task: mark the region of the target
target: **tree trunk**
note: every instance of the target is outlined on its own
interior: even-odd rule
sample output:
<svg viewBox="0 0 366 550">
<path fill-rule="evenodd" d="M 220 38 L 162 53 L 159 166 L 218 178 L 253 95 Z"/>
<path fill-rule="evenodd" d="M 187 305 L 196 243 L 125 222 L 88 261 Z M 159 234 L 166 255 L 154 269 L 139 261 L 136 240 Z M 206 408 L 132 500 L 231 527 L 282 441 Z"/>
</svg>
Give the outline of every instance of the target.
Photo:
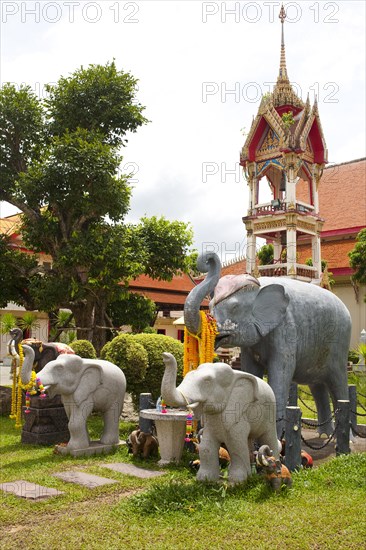
<svg viewBox="0 0 366 550">
<path fill-rule="evenodd" d="M 108 331 L 107 326 L 108 318 L 106 314 L 107 303 L 104 299 L 99 297 L 97 302 L 95 304 L 95 313 L 94 311 L 95 324 L 93 334 L 92 342 L 96 350 L 98 357 L 102 348 L 105 344 L 107 340 L 107 333 Z"/>
<path fill-rule="evenodd" d="M 94 325 L 94 315 L 95 305 L 94 301 L 87 301 L 83 302 L 80 302 L 76 304 L 72 304 L 70 308 L 73 312 L 77 329 L 77 338 L 92 341 L 93 337 Z"/>
</svg>

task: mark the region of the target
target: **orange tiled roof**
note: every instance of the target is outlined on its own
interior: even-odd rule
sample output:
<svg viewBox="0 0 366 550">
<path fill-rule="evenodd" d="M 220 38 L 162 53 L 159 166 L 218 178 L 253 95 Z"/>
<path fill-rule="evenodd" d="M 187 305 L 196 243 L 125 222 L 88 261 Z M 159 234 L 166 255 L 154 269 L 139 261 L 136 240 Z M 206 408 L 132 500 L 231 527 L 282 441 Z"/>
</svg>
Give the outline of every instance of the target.
<svg viewBox="0 0 366 550">
<path fill-rule="evenodd" d="M 323 232 L 331 230 L 366 226 L 366 158 L 327 167 L 324 171 L 322 178 L 319 185 L 319 197 L 320 213 L 321 217 L 325 219 L 325 223 L 323 227 Z"/>
<path fill-rule="evenodd" d="M 146 275 L 141 275 L 134 280 L 130 282 L 129 287 L 137 290 L 141 288 L 154 290 L 162 290 L 162 289 L 173 292 L 174 291 L 178 291 L 188 293 L 195 285 L 187 274 L 181 274 L 173 277 L 172 281 L 165 281 L 153 279 Z"/>
<path fill-rule="evenodd" d="M 329 270 L 339 268 L 350 268 L 349 261 L 348 252 L 354 248 L 355 244 L 355 239 L 349 239 L 345 240 L 328 240 L 321 243 L 321 256 L 323 260 L 327 261 Z M 311 244 L 298 247 L 299 257 L 299 262 L 304 263 L 307 258 L 311 257 Z"/>
<path fill-rule="evenodd" d="M 243 259 L 229 265 L 223 267 L 221 272 L 221 276 L 228 275 L 236 275 L 246 273 L 246 261 L 247 260 Z"/>
</svg>

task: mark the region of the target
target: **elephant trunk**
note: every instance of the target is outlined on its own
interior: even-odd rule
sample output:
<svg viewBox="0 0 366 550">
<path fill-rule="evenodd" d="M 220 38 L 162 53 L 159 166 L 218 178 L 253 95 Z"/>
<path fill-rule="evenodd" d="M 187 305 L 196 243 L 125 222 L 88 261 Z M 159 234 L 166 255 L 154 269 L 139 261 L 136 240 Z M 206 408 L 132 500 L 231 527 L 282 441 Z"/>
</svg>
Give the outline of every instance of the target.
<svg viewBox="0 0 366 550">
<path fill-rule="evenodd" d="M 221 269 L 221 263 L 219 257 L 214 252 L 206 252 L 198 257 L 197 264 L 198 270 L 202 272 L 208 272 L 205 278 L 201 283 L 191 290 L 185 301 L 184 310 L 184 318 L 187 329 L 194 334 L 199 334 L 201 328 L 200 323 L 200 316 L 199 312 L 201 303 L 205 297 L 213 291 L 220 277 Z"/>
<path fill-rule="evenodd" d="M 256 460 L 257 464 L 260 466 L 268 467 L 269 465 L 267 458 L 273 455 L 273 451 L 271 451 L 268 445 L 263 445 L 259 448 Z"/>
<path fill-rule="evenodd" d="M 177 364 L 173 355 L 169 353 L 163 352 L 163 360 L 165 364 L 165 370 L 162 381 L 161 388 L 161 394 L 162 398 L 166 403 L 168 405 L 178 407 L 184 407 L 187 405 L 183 394 L 178 391 L 176 387 Z"/>
<path fill-rule="evenodd" d="M 31 346 L 26 345 L 22 345 L 24 356 L 24 361 L 20 372 L 21 382 L 24 384 L 28 384 L 30 381 L 35 357 L 35 353 Z M 23 337 L 22 329 L 16 328 L 11 329 L 10 334 L 12 338 L 11 339 L 8 345 L 9 353 L 14 357 L 19 358 L 19 349 L 20 343 Z"/>
<path fill-rule="evenodd" d="M 23 350 L 24 354 L 24 360 L 20 374 L 21 380 L 23 384 L 28 384 L 31 379 L 31 375 L 34 363 L 35 353 L 32 347 L 27 345 L 22 345 Z"/>
</svg>

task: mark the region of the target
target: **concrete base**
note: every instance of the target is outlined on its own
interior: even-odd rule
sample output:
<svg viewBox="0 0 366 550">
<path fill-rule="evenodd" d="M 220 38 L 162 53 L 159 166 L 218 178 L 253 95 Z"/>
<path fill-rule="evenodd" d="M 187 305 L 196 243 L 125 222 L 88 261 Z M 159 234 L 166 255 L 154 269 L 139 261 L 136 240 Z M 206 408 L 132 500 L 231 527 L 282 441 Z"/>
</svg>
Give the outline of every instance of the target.
<svg viewBox="0 0 366 550">
<path fill-rule="evenodd" d="M 91 441 L 89 447 L 82 449 L 69 449 L 67 445 L 55 445 L 55 452 L 65 456 L 69 455 L 74 457 L 99 455 L 111 453 L 118 449 L 121 446 L 125 445 L 125 441 L 121 441 L 117 444 L 109 445 L 105 445 L 97 441 Z"/>
<path fill-rule="evenodd" d="M 159 443 L 159 449 L 161 458 L 158 464 L 161 465 L 165 465 L 174 462 L 178 463 L 181 459 L 185 441 L 185 431 L 187 411 L 168 409 L 166 414 L 152 409 L 147 409 L 140 411 L 140 416 L 143 418 L 147 418 L 155 421 L 157 436 Z"/>
<path fill-rule="evenodd" d="M 23 408 L 23 415 L 24 423 L 21 436 L 21 442 L 26 444 L 45 445 L 52 445 L 56 443 L 63 443 L 69 441 L 70 437 L 68 426 L 68 419 L 59 394 L 53 398 L 42 399 L 39 395 L 31 397 L 29 413 L 25 413 L 25 408 Z"/>
</svg>

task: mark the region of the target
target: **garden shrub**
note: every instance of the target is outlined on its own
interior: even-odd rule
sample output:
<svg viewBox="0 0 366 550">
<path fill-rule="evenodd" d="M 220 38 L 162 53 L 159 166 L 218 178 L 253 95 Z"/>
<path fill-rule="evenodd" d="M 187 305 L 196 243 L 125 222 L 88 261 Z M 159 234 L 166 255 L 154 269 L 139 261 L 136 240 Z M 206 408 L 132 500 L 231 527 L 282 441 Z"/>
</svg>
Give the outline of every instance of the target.
<svg viewBox="0 0 366 550">
<path fill-rule="evenodd" d="M 112 341 L 108 341 L 103 347 L 100 352 L 100 358 L 104 360 L 106 359 L 106 356 L 110 347 Z"/>
<path fill-rule="evenodd" d="M 94 359 L 98 358 L 97 357 L 96 351 L 93 345 L 90 341 L 86 340 L 75 340 L 68 345 L 73 349 L 76 354 L 83 358 Z"/>
<path fill-rule="evenodd" d="M 163 352 L 168 352 L 173 354 L 177 361 L 177 384 L 181 383 L 183 370 L 183 345 L 180 341 L 168 336 L 156 334 L 142 334 L 132 335 L 133 340 L 144 347 L 148 356 L 148 365 L 145 378 L 141 383 L 136 385 L 137 394 L 132 398 L 137 404 L 139 393 L 151 393 L 154 401 L 156 401 L 160 395 L 161 391 L 161 384 L 165 368 L 162 356 Z"/>
<path fill-rule="evenodd" d="M 148 364 L 148 355 L 143 346 L 139 343 L 129 334 L 121 334 L 116 337 L 110 342 L 107 343 L 102 350 L 103 358 L 120 367 L 123 371 L 126 377 L 127 385 L 127 391 L 132 395 L 135 405 L 139 402 L 133 396 L 139 395 L 141 386 L 143 383 Z"/>
</svg>

